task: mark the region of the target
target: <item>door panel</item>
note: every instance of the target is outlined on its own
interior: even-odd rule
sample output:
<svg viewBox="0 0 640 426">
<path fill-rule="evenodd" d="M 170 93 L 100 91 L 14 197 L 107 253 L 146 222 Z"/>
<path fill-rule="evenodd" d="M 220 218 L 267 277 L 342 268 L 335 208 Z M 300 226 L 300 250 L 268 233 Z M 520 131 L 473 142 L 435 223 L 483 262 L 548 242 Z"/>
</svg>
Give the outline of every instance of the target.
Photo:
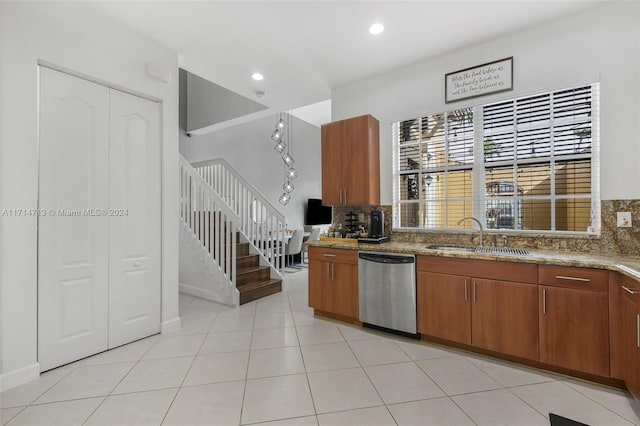
<svg viewBox="0 0 640 426">
<path fill-rule="evenodd" d="M 346 161 L 343 157 L 343 130 L 344 126 L 342 121 L 323 125 L 321 129 L 322 187 L 322 201 L 324 205 L 339 205 L 343 203 L 342 163 Z"/>
<path fill-rule="evenodd" d="M 41 66 L 40 71 L 39 209 L 47 213 L 38 217 L 38 360 L 43 371 L 107 349 L 108 317 L 107 306 L 104 302 L 108 297 L 108 229 L 106 216 L 93 216 L 86 214 L 87 209 L 104 209 L 108 207 L 108 117 L 109 89 Z"/>
<path fill-rule="evenodd" d="M 160 213 L 161 208 L 160 187 L 161 182 L 160 161 L 159 104 L 111 89 L 110 117 L 110 205 L 112 210 L 109 216 L 110 238 L 109 261 L 110 281 L 109 304 L 110 308 L 109 329 L 109 346 L 114 347 L 159 332 L 160 326 L 160 295 L 161 291 L 160 272 Z"/>
<path fill-rule="evenodd" d="M 341 315 L 352 318 L 358 319 L 359 315 L 358 282 L 358 268 L 356 265 L 336 263 L 332 263 L 332 280 L 328 282 L 332 287 L 333 292 L 332 297 L 332 312 Z"/>
<path fill-rule="evenodd" d="M 636 294 L 634 295 L 624 294 L 621 301 L 622 307 L 622 324 L 623 328 L 622 337 L 623 346 L 622 351 L 623 375 L 627 389 L 637 398 L 640 398 L 640 295 Z"/>
<path fill-rule="evenodd" d="M 609 376 L 609 343 L 608 294 L 599 292 L 547 286 L 539 286 L 540 313 L 539 318 L 540 346 L 540 361 L 546 363 L 592 374 L 602 376 Z"/>
<path fill-rule="evenodd" d="M 470 297 L 468 285 L 470 280 L 466 277 L 446 274 L 432 273 L 418 271 L 417 280 L 418 332 L 424 334 L 466 344 L 471 344 L 471 316 Z"/>
<path fill-rule="evenodd" d="M 483 279 L 472 279 L 472 345 L 486 349 L 521 357 L 538 361 L 539 356 L 538 345 L 538 290 L 536 285 Z"/>
</svg>

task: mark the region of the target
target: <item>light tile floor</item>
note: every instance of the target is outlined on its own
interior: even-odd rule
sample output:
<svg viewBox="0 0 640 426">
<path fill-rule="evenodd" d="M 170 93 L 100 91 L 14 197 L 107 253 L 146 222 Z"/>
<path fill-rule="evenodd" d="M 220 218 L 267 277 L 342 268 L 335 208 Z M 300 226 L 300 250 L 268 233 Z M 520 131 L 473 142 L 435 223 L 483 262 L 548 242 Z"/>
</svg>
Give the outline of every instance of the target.
<svg viewBox="0 0 640 426">
<path fill-rule="evenodd" d="M 628 393 L 501 361 L 380 333 L 313 316 L 312 310 L 307 307 L 307 269 L 293 274 L 286 274 L 282 293 L 234 309 L 185 295 L 180 296 L 182 331 L 167 335 L 153 336 L 45 373 L 37 380 L 0 394 L 2 425 L 200 425 L 264 424 L 297 426 L 330 425 L 548 425 L 548 413 L 552 412 L 591 425 L 640 425 L 640 402 L 633 400 Z"/>
</svg>

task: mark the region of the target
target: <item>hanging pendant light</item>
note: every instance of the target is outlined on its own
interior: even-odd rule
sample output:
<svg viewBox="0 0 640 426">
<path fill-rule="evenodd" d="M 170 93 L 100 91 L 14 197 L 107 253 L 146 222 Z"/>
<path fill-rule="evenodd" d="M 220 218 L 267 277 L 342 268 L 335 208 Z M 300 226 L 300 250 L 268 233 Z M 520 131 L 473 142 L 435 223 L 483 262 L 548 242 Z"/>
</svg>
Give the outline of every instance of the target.
<svg viewBox="0 0 640 426">
<path fill-rule="evenodd" d="M 281 140 L 282 134 L 280 130 L 276 128 L 272 134 L 271 139 L 275 141 Z"/>
<path fill-rule="evenodd" d="M 282 156 L 282 159 L 287 166 L 292 166 L 295 162 L 295 161 L 292 156 L 288 153 L 286 153 L 286 154 Z"/>
<path fill-rule="evenodd" d="M 276 128 L 283 129 L 286 125 L 286 123 L 281 117 L 276 124 Z"/>
<path fill-rule="evenodd" d="M 283 153 L 287 146 L 284 142 L 283 140 L 279 140 L 274 147 L 274 151 L 275 150 L 279 153 Z"/>
<path fill-rule="evenodd" d="M 291 167 L 287 170 L 286 175 L 289 180 L 291 180 L 296 179 L 298 175 L 297 172 L 297 170 L 293 167 Z"/>
<path fill-rule="evenodd" d="M 294 186 L 290 181 L 286 181 L 283 185 L 283 189 L 285 193 L 290 193 L 294 190 Z"/>
<path fill-rule="evenodd" d="M 286 205 L 290 201 L 291 197 L 288 193 L 283 193 L 279 198 L 279 200 L 278 200 L 282 205 Z"/>
</svg>

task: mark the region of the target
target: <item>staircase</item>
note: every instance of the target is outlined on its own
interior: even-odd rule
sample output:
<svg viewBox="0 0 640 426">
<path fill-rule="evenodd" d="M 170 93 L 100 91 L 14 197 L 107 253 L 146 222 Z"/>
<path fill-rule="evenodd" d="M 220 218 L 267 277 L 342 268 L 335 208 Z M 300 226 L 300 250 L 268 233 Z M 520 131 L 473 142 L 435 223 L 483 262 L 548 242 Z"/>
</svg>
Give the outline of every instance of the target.
<svg viewBox="0 0 640 426">
<path fill-rule="evenodd" d="M 180 158 L 180 291 L 186 293 L 232 306 L 236 306 L 281 291 L 283 255 L 282 229 L 284 229 L 284 220 L 275 222 L 278 232 L 274 232 L 261 221 L 257 222 L 253 220 L 256 216 L 252 209 L 233 209 L 226 200 L 184 158 Z M 244 220 L 239 214 L 252 213 L 252 221 Z M 240 223 L 251 224 L 253 221 L 256 226 L 241 228 Z M 214 184 L 214 175 L 207 178 Z M 270 216 L 261 212 L 260 218 Z M 255 232 L 247 234 L 246 229 Z M 257 206 L 255 199 L 252 206 Z"/>
<path fill-rule="evenodd" d="M 256 254 L 250 254 L 250 247 L 249 243 L 239 243 L 236 247 L 236 264 L 237 268 L 236 273 L 236 285 L 239 292 L 239 303 L 240 305 L 281 291 L 281 286 L 282 280 L 278 278 L 273 279 L 270 275 L 270 266 L 260 266 L 260 256 Z"/>
</svg>

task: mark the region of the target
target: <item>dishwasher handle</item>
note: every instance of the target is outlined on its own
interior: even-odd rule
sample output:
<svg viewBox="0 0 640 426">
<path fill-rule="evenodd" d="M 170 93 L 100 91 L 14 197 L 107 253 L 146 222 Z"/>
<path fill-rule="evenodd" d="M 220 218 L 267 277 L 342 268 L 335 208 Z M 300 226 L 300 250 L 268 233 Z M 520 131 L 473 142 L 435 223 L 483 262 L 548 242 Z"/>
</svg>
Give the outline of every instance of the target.
<svg viewBox="0 0 640 426">
<path fill-rule="evenodd" d="M 415 256 L 406 256 L 383 254 L 377 254 L 373 253 L 359 252 L 358 257 L 364 260 L 376 263 L 393 264 L 410 264 L 415 263 Z"/>
</svg>

